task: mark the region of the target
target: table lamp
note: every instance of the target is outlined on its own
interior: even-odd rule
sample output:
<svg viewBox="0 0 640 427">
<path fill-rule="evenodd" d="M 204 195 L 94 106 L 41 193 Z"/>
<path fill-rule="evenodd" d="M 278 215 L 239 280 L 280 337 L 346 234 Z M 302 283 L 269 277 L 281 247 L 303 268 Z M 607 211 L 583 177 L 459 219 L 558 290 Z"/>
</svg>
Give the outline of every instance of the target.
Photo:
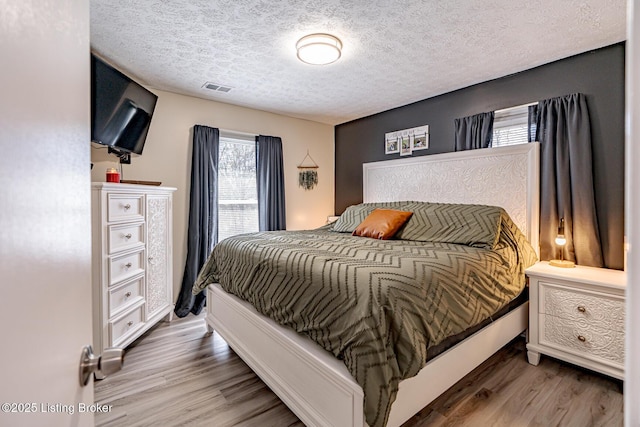
<svg viewBox="0 0 640 427">
<path fill-rule="evenodd" d="M 560 247 L 560 259 L 549 260 L 549 264 L 552 266 L 564 268 L 571 268 L 575 267 L 575 263 L 571 261 L 565 260 L 563 255 L 564 251 L 564 246 L 567 242 L 566 238 L 564 234 L 564 218 L 560 218 L 560 224 L 558 228 L 558 233 L 555 239 L 555 243 Z"/>
</svg>

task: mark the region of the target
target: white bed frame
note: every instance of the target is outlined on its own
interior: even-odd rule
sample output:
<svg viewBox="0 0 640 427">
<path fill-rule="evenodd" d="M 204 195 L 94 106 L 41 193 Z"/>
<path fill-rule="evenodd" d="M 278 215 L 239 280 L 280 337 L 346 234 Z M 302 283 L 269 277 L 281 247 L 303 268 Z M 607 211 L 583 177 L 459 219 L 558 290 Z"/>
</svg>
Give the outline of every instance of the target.
<svg viewBox="0 0 640 427">
<path fill-rule="evenodd" d="M 207 323 L 209 330 L 216 330 L 234 350 L 307 426 L 330 427 L 356 427 L 367 426 L 363 414 L 363 392 L 343 363 L 312 341 L 260 314 L 249 304 L 223 291 L 217 283 L 207 287 Z M 539 147 L 537 142 L 520 146 L 477 150 L 363 164 L 363 197 L 365 202 L 406 200 L 497 205 L 505 208 L 533 245 L 538 248 L 539 176 Z M 388 426 L 398 427 L 528 327 L 528 301 L 430 361 L 416 376 L 400 382 L 396 400 L 392 405 Z"/>
</svg>

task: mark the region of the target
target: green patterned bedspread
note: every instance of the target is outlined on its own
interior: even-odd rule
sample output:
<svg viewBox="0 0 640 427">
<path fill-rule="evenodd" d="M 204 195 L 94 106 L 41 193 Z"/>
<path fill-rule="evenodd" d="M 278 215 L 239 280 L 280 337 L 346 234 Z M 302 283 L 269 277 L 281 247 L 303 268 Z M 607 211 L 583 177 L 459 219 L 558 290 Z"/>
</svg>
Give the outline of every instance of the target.
<svg viewBox="0 0 640 427">
<path fill-rule="evenodd" d="M 224 290 L 249 302 L 261 313 L 305 335 L 343 361 L 365 393 L 364 412 L 367 423 L 372 427 L 384 426 L 396 394 L 399 381 L 416 375 L 426 362 L 429 348 L 493 315 L 521 292 L 525 284 L 524 269 L 535 262 L 535 253 L 505 213 L 501 220 L 500 237 L 493 250 L 456 244 L 398 240 L 375 240 L 332 231 L 330 226 L 310 231 L 261 232 L 237 236 L 220 242 L 201 271 L 193 290 L 194 295 L 211 283 L 219 283 Z"/>
</svg>

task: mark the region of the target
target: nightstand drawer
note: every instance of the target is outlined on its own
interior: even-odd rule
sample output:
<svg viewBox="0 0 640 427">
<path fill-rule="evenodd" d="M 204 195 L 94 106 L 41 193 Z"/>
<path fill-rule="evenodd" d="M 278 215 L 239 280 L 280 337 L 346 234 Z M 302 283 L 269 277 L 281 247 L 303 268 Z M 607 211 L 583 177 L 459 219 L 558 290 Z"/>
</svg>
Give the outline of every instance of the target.
<svg viewBox="0 0 640 427">
<path fill-rule="evenodd" d="M 581 289 L 540 281 L 539 286 L 539 313 L 578 322 L 582 325 L 596 325 L 601 329 L 624 332 L 625 314 L 625 299 L 616 296 L 586 291 Z"/>
<path fill-rule="evenodd" d="M 582 322 L 569 320 L 544 314 L 540 314 L 540 344 L 558 349 L 562 351 L 591 359 L 595 358 L 615 363 L 620 365 L 624 365 L 624 332 L 616 330 L 609 330 L 586 324 Z"/>
</svg>

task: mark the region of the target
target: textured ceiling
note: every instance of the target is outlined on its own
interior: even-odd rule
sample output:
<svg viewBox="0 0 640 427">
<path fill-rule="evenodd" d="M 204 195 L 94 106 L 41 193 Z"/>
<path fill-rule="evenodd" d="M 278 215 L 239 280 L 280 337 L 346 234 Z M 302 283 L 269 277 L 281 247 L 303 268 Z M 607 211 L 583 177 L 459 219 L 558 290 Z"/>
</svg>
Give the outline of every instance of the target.
<svg viewBox="0 0 640 427">
<path fill-rule="evenodd" d="M 91 0 L 91 48 L 126 73 L 153 88 L 180 93 L 331 124 L 341 123 L 556 60 L 624 40 L 626 8 L 625 0 L 313 0 Z M 295 44 L 300 37 L 313 32 L 328 32 L 340 38 L 344 45 L 342 59 L 325 67 L 308 65 L 296 59 Z M 232 87 L 231 92 L 212 92 L 201 88 L 207 81 Z"/>
</svg>

